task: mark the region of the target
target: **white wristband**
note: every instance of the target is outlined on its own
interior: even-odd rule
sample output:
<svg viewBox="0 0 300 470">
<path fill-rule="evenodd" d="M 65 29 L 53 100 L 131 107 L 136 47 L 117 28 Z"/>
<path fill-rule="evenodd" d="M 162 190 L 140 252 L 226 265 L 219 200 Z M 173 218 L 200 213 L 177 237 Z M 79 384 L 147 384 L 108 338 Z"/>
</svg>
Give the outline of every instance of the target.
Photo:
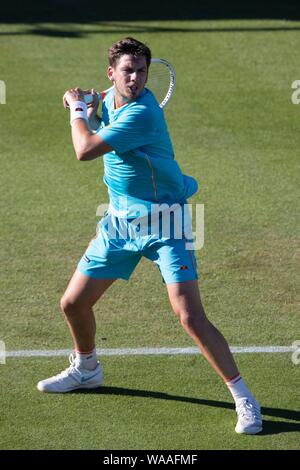
<svg viewBox="0 0 300 470">
<path fill-rule="evenodd" d="M 70 103 L 70 123 L 72 126 L 73 121 L 80 118 L 83 119 L 88 120 L 87 111 L 87 105 L 85 102 L 81 101 L 74 101 Z"/>
</svg>

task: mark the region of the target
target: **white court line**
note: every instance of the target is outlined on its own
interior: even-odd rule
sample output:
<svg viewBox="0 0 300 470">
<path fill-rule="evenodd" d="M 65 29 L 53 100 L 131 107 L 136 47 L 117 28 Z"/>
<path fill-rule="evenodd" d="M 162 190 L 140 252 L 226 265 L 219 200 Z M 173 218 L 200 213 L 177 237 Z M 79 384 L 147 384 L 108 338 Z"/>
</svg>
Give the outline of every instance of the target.
<svg viewBox="0 0 300 470">
<path fill-rule="evenodd" d="M 134 349 L 130 348 L 116 349 L 97 349 L 97 354 L 100 356 L 119 356 L 142 355 L 178 355 L 197 354 L 201 354 L 197 347 L 191 347 L 189 348 L 140 348 Z M 66 356 L 73 351 L 63 349 L 61 350 L 28 350 L 6 351 L 6 358 L 11 357 L 47 357 Z M 230 347 L 230 350 L 234 353 L 286 353 L 295 351 L 296 348 L 292 346 L 248 346 L 244 347 Z"/>
</svg>

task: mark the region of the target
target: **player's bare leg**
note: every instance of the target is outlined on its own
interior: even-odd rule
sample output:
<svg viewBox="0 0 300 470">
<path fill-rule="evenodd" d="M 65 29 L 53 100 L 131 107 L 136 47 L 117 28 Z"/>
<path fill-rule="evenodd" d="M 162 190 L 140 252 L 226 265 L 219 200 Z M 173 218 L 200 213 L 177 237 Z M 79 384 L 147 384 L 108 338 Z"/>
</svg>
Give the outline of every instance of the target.
<svg viewBox="0 0 300 470">
<path fill-rule="evenodd" d="M 102 371 L 100 363 L 97 360 L 95 344 L 95 340 L 96 326 L 94 313 L 92 307 L 114 281 L 114 279 L 93 279 L 83 274 L 76 270 L 61 300 L 61 307 L 64 314 L 72 335 L 76 352 L 76 356 L 70 355 L 70 367 L 58 374 L 54 376 L 39 382 L 37 386 L 40 391 L 51 393 L 62 393 L 82 388 L 91 389 L 101 386 L 102 382 Z"/>
<path fill-rule="evenodd" d="M 204 311 L 201 300 L 197 280 L 167 285 L 168 293 L 171 304 L 175 314 L 179 317 L 181 324 L 185 330 L 193 339 L 205 357 L 213 367 L 223 380 L 225 380 L 238 374 L 238 370 L 225 338 L 221 334 L 207 318 Z"/>
<path fill-rule="evenodd" d="M 236 409 L 238 416 L 238 422 L 236 428 L 236 432 L 241 433 L 255 434 L 261 431 L 262 427 L 262 421 L 260 411 L 260 407 L 241 378 L 227 342 L 223 336 L 206 317 L 202 304 L 197 280 L 179 283 L 169 284 L 167 286 L 169 298 L 173 309 L 175 313 L 179 318 L 182 325 L 185 330 L 193 339 L 205 357 L 219 375 L 226 383 L 236 403 Z"/>
<path fill-rule="evenodd" d="M 108 288 L 111 286 L 115 279 L 95 279 L 87 276 L 76 270 L 72 277 L 66 290 L 61 300 L 61 309 L 64 314 L 72 335 L 76 351 L 89 352 L 95 347 L 95 340 L 96 326 L 94 313 L 92 308 Z"/>
</svg>

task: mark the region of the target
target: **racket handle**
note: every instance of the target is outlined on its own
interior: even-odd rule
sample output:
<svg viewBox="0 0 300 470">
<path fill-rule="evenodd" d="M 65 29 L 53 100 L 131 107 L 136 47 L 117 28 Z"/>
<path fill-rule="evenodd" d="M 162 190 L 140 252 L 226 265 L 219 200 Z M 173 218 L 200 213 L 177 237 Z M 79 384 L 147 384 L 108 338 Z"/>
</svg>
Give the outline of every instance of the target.
<svg viewBox="0 0 300 470">
<path fill-rule="evenodd" d="M 89 93 L 90 94 L 85 94 L 84 96 L 84 100 L 87 105 L 92 103 L 93 101 L 93 95 Z M 101 100 L 101 93 L 97 93 L 99 100 Z"/>
<path fill-rule="evenodd" d="M 93 101 L 93 95 L 91 93 L 88 93 L 84 94 L 84 102 L 88 105 L 92 103 Z M 97 92 L 97 94 L 100 102 L 102 99 L 102 94 L 101 92 Z M 69 109 L 69 105 L 67 102 L 64 108 Z"/>
</svg>

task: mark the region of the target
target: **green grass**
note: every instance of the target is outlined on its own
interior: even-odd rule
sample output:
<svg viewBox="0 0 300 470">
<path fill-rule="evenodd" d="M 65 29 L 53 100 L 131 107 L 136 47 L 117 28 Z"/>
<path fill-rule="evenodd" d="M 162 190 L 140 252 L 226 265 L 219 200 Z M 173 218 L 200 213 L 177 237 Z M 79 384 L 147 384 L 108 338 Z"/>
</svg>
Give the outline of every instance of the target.
<svg viewBox="0 0 300 470">
<path fill-rule="evenodd" d="M 297 402 L 297 371 L 287 354 L 268 355 L 239 355 L 239 361 L 253 383 L 254 392 L 263 404 L 264 420 L 264 430 L 261 435 L 253 436 L 237 435 L 234 431 L 236 416 L 230 395 L 201 356 L 183 357 L 130 357 L 103 358 L 105 385 L 99 391 L 87 392 L 76 392 L 65 395 L 40 394 L 35 387 L 37 381 L 42 377 L 56 372 L 59 367 L 64 367 L 65 363 L 62 359 L 9 359 L 6 366 L 0 367 L 1 384 L 8 392 L 2 398 L 1 449 L 161 449 L 299 449 L 299 423 L 294 409 Z M 17 380 L 17 387 L 11 380 L 12 374 Z M 281 371 L 280 378 L 276 373 L 276 369 Z"/>
<path fill-rule="evenodd" d="M 77 162 L 71 144 L 68 116 L 61 104 L 61 96 L 70 86 L 105 88 L 106 51 L 113 42 L 129 34 L 148 43 L 156 57 L 165 57 L 173 63 L 177 73 L 177 87 L 166 113 L 177 159 L 184 172 L 192 175 L 201 183 L 201 189 L 190 202 L 205 204 L 205 247 L 197 253 L 202 298 L 209 317 L 223 333 L 231 345 L 289 345 L 299 338 L 299 187 L 300 107 L 291 104 L 291 83 L 300 77 L 296 51 L 300 48 L 300 32 L 280 29 L 300 27 L 300 23 L 284 21 L 188 21 L 184 22 L 158 22 L 30 25 L 0 25 L 0 79 L 7 83 L 7 105 L 0 105 L 1 211 L 1 299 L 0 338 L 9 350 L 21 349 L 68 348 L 71 344 L 68 331 L 59 310 L 59 300 L 77 263 L 95 230 L 97 205 L 107 201 L 101 159 L 89 163 Z M 233 435 L 234 415 L 227 409 L 182 402 L 113 394 L 77 394 L 66 397 L 50 397 L 36 394 L 34 382 L 63 365 L 63 361 L 17 359 L 0 368 L 4 380 L 1 389 L 1 401 L 7 401 L 5 426 L 0 438 L 3 448 L 106 448 L 172 447 L 177 448 L 297 448 L 295 426 L 272 425 L 268 434 L 250 440 Z M 191 339 L 184 334 L 170 308 L 165 289 L 157 269 L 146 260 L 141 262 L 129 283 L 121 281 L 112 286 L 95 308 L 98 325 L 97 347 L 192 346 Z M 198 358 L 105 359 L 110 376 L 106 386 L 148 390 L 200 398 L 204 392 L 207 400 L 228 400 L 217 379 Z M 294 410 L 296 397 L 295 366 L 284 356 L 269 356 L 242 356 L 241 363 L 267 406 Z M 83 407 L 86 411 L 87 440 L 75 433 L 74 421 Z M 199 365 L 199 377 L 189 365 L 194 361 Z M 12 387 L 13 366 L 17 371 L 18 382 Z M 93 403 L 100 407 L 97 419 L 93 416 Z M 62 423 L 59 417 L 62 410 L 70 415 Z M 185 377 L 179 384 L 175 378 L 178 373 Z M 72 439 L 64 440 L 65 431 L 70 431 Z M 141 424 L 145 419 L 149 426 L 144 429 Z M 283 372 L 288 379 L 282 383 Z"/>
</svg>

